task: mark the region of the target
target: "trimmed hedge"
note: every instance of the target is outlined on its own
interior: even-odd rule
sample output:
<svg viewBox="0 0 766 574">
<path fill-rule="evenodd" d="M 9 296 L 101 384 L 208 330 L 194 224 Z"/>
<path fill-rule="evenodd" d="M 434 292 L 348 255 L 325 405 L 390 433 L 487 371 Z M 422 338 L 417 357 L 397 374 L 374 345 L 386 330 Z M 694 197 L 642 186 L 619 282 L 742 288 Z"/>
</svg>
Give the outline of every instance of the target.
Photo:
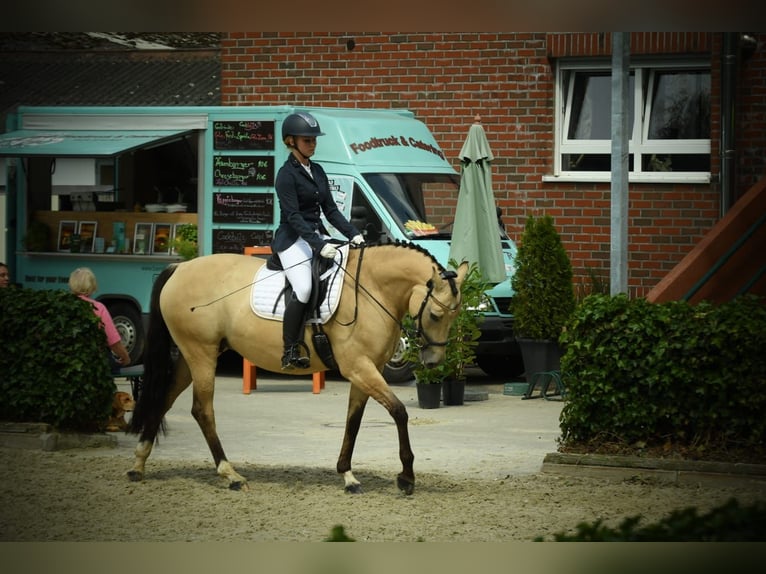
<svg viewBox="0 0 766 574">
<path fill-rule="evenodd" d="M 643 299 L 630 300 L 624 295 L 612 296 L 590 295 L 576 310 L 561 339 L 566 351 L 561 363 L 568 395 L 561 415 L 562 445 L 586 444 L 592 447 L 600 442 L 637 443 L 653 446 L 669 444 L 682 445 L 698 449 L 761 448 L 766 440 L 766 337 L 766 304 L 756 296 L 745 296 L 718 306 L 707 303 L 693 305 L 685 302 L 653 304 Z"/>
<path fill-rule="evenodd" d="M 560 533 L 554 534 L 554 541 L 559 542 L 750 542 L 759 542 L 766 539 L 766 503 L 760 501 L 744 506 L 733 498 L 722 505 L 711 509 L 708 513 L 702 514 L 693 506 L 671 512 L 668 516 L 655 523 L 643 525 L 641 516 L 635 516 L 624 519 L 616 529 L 604 525 L 602 519 L 591 523 L 579 523 L 574 534 Z M 536 537 L 534 541 L 545 541 L 544 537 Z"/>
<path fill-rule="evenodd" d="M 96 430 L 101 428 L 111 412 L 111 404 L 116 387 L 110 373 L 105 336 L 99 320 L 89 304 L 65 290 L 36 290 L 8 287 L 0 291 L 0 420 L 19 422 L 43 422 L 67 430 Z"/>
</svg>

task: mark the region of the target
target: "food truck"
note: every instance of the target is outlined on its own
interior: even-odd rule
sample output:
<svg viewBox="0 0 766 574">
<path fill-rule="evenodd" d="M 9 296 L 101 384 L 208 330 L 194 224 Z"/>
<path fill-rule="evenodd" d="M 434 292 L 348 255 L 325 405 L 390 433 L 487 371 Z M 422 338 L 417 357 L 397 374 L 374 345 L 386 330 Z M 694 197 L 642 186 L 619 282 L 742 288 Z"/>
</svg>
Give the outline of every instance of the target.
<svg viewBox="0 0 766 574">
<path fill-rule="evenodd" d="M 180 259 L 171 242 L 183 225 L 196 224 L 199 255 L 227 252 L 243 254 L 245 247 L 268 246 L 279 221 L 278 200 L 274 188 L 275 174 L 290 153 L 281 141 L 281 123 L 289 114 L 303 110 L 315 115 L 324 133 L 314 157 L 326 170 L 338 207 L 371 241 L 406 240 L 422 245 L 447 267 L 451 237 L 449 231 L 454 213 L 438 214 L 438 198 L 450 193 L 457 198 L 460 178 L 426 126 L 409 111 L 276 106 L 212 107 L 20 107 L 8 116 L 6 132 L 0 135 L 0 160 L 6 163 L 6 260 L 17 283 L 35 289 L 66 289 L 69 273 L 79 265 L 92 268 L 100 284 L 95 296 L 108 307 L 134 361 L 140 361 L 144 348 L 144 328 L 153 281 L 165 266 Z M 489 289 L 476 363 L 490 374 L 514 374 L 522 365 L 508 308 L 516 247 L 499 226 L 507 279 Z M 391 383 L 411 379 L 411 366 L 403 362 L 399 348 L 383 373 Z"/>
</svg>

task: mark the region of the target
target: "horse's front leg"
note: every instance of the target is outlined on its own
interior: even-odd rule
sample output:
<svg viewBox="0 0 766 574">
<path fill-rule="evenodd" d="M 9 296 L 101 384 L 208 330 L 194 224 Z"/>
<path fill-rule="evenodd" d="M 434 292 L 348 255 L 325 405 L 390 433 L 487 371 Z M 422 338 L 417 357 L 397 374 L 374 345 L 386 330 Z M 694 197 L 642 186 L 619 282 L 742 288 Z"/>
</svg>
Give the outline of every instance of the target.
<svg viewBox="0 0 766 574">
<path fill-rule="evenodd" d="M 343 444 L 337 466 L 338 472 L 343 474 L 346 484 L 345 489 L 349 492 L 361 492 L 361 485 L 353 476 L 351 469 L 351 459 L 356 438 L 359 430 L 364 409 L 370 396 L 374 398 L 385 407 L 394 420 L 397 427 L 399 442 L 399 453 L 403 468 L 397 479 L 397 487 L 409 496 L 413 493 L 415 481 L 413 466 L 414 458 L 410 443 L 408 431 L 408 414 L 403 404 L 383 381 L 382 376 L 378 373 L 381 385 L 373 387 L 371 395 L 351 381 L 348 412 Z"/>
<path fill-rule="evenodd" d="M 344 490 L 349 493 L 358 494 L 362 492 L 361 484 L 354 476 L 351 469 L 351 461 L 356 440 L 360 428 L 361 422 L 369 396 L 356 387 L 352 383 L 350 387 L 348 407 L 344 436 L 340 454 L 337 463 L 337 472 L 343 475 L 344 481 Z"/>
<path fill-rule="evenodd" d="M 228 461 L 217 433 L 213 405 L 213 379 L 211 378 L 209 384 L 199 383 L 195 378 L 193 392 L 192 415 L 197 422 L 204 436 L 214 460 L 218 475 L 228 480 L 228 487 L 233 490 L 248 490 L 246 479 L 235 471 L 233 465 Z"/>
</svg>

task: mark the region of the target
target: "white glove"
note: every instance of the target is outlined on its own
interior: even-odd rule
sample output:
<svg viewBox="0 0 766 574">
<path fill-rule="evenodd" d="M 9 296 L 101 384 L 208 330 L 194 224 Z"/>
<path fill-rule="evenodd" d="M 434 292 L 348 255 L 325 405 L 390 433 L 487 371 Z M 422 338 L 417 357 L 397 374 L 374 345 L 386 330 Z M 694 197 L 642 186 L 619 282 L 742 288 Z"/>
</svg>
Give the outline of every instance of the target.
<svg viewBox="0 0 766 574">
<path fill-rule="evenodd" d="M 364 238 L 362 234 L 358 234 L 351 238 L 350 243 L 357 246 L 362 244 L 366 242 L 365 241 Z"/>
<path fill-rule="evenodd" d="M 330 259 L 334 259 L 337 253 L 337 249 L 332 245 L 326 242 L 320 251 L 320 256 Z"/>
</svg>

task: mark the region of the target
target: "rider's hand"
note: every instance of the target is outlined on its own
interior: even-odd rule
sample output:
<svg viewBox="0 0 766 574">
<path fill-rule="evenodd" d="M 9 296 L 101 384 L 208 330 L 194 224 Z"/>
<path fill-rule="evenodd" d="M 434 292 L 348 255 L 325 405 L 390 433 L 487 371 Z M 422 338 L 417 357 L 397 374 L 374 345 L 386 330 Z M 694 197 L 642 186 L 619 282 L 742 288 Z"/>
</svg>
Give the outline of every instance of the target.
<svg viewBox="0 0 766 574">
<path fill-rule="evenodd" d="M 337 253 L 337 249 L 329 243 L 325 243 L 320 252 L 320 256 L 330 259 L 334 259 Z"/>
<path fill-rule="evenodd" d="M 353 245 L 357 246 L 362 244 L 366 242 L 365 241 L 364 238 L 362 234 L 358 234 L 351 238 L 350 243 Z"/>
</svg>

